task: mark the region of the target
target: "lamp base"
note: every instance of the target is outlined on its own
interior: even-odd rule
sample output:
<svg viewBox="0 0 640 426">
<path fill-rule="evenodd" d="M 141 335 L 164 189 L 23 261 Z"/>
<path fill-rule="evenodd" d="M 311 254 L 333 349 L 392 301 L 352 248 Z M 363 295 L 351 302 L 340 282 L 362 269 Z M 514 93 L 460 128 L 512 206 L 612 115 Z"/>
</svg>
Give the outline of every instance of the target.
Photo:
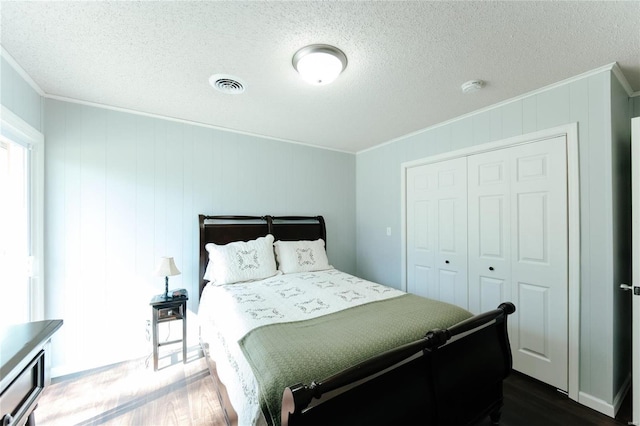
<svg viewBox="0 0 640 426">
<path fill-rule="evenodd" d="M 165 300 L 167 300 L 169 299 L 168 290 L 168 276 L 165 276 L 165 291 L 164 296 Z"/>
</svg>

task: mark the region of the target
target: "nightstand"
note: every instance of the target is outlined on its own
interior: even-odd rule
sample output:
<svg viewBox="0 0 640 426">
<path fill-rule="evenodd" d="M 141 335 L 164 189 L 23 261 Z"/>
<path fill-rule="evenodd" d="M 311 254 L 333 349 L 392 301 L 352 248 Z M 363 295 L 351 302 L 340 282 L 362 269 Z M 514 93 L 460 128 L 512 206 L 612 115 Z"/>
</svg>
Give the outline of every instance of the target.
<svg viewBox="0 0 640 426">
<path fill-rule="evenodd" d="M 171 297 L 165 298 L 164 294 L 153 296 L 150 302 L 152 310 L 153 357 L 154 365 L 154 371 L 158 371 L 158 351 L 161 346 L 182 342 L 183 363 L 186 363 L 187 357 L 187 305 L 188 296 L 173 298 Z M 158 325 L 161 323 L 176 320 L 182 320 L 182 339 L 180 339 L 164 342 L 158 342 Z"/>
</svg>

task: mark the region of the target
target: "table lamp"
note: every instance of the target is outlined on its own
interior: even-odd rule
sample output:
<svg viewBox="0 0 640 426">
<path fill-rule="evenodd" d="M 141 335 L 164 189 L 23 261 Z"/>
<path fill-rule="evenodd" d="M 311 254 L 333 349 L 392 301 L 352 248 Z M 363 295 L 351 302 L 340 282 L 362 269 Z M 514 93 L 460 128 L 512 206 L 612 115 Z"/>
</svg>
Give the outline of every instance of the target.
<svg viewBox="0 0 640 426">
<path fill-rule="evenodd" d="M 161 257 L 159 265 L 156 271 L 156 276 L 165 276 L 165 291 L 164 295 L 165 299 L 168 299 L 168 277 L 171 276 L 179 275 L 180 273 L 174 262 L 173 257 Z"/>
</svg>

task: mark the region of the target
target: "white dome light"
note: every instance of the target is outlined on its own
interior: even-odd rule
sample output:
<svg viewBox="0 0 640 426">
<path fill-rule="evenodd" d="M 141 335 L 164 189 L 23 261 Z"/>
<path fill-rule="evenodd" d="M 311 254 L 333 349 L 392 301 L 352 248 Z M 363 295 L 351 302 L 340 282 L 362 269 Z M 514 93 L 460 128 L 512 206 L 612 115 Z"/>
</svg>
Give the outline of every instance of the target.
<svg viewBox="0 0 640 426">
<path fill-rule="evenodd" d="M 346 67 L 347 63 L 347 59 L 344 53 L 333 46 L 317 44 L 304 47 L 297 52 L 293 58 L 293 66 L 299 73 L 304 80 L 311 84 L 318 85 L 328 84 L 334 81 Z"/>
</svg>

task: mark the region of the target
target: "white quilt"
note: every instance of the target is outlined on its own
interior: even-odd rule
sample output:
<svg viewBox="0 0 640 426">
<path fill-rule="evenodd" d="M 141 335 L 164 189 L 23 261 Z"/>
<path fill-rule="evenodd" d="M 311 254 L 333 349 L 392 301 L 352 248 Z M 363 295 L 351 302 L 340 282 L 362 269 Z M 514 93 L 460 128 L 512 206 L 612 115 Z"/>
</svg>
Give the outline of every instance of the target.
<svg viewBox="0 0 640 426">
<path fill-rule="evenodd" d="M 279 275 L 263 280 L 245 283 L 216 286 L 207 285 L 203 291 L 200 302 L 199 311 L 202 339 L 210 345 L 221 381 L 225 384 L 232 404 L 237 412 L 239 425 L 258 424 L 261 417 L 257 393 L 257 382 L 237 342 L 252 329 L 268 324 L 306 320 L 367 303 L 399 296 L 405 293 L 398 290 L 365 280 L 334 269 L 330 270 Z"/>
</svg>

